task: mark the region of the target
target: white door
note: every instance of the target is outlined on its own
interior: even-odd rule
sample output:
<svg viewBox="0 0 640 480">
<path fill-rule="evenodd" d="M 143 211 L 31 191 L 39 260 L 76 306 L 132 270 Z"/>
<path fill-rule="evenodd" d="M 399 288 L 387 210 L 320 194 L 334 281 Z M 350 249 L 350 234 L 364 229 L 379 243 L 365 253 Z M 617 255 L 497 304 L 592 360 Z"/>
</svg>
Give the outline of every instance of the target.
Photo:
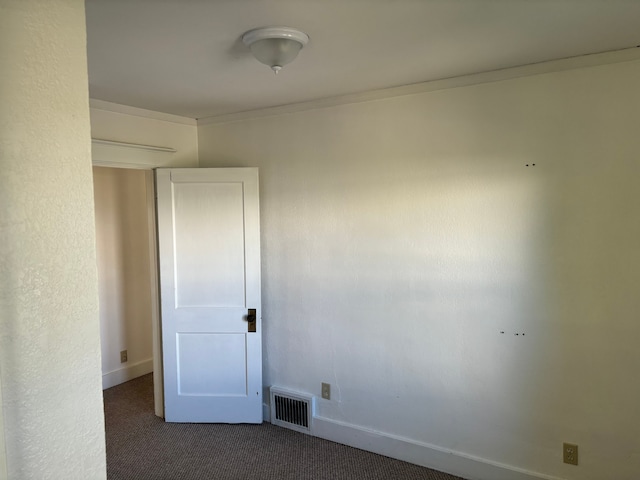
<svg viewBox="0 0 640 480">
<path fill-rule="evenodd" d="M 160 169 L 156 170 L 159 263 L 164 381 L 165 421 L 173 422 L 262 423 L 261 316 L 258 174 L 257 168 L 194 169 Z"/>
</svg>

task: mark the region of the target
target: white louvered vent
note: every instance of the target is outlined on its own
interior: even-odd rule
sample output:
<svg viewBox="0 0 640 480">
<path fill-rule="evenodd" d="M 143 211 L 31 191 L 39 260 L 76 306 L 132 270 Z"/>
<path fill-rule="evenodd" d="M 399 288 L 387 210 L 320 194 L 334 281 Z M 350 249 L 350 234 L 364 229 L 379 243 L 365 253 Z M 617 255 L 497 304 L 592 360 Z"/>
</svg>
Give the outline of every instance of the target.
<svg viewBox="0 0 640 480">
<path fill-rule="evenodd" d="M 306 433 L 310 433 L 314 410 L 314 401 L 313 396 L 290 391 L 277 387 L 270 387 L 271 420 L 272 424 L 299 431 Z"/>
</svg>

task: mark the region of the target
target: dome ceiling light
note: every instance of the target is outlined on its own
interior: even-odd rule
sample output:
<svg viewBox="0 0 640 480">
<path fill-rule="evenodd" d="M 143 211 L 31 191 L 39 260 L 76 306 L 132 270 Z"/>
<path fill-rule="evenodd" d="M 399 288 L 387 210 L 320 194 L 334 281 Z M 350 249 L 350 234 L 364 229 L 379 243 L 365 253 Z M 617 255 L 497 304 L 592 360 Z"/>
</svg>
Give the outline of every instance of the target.
<svg viewBox="0 0 640 480">
<path fill-rule="evenodd" d="M 276 74 L 287 64 L 294 60 L 303 46 L 307 44 L 309 38 L 307 34 L 289 27 L 266 27 L 251 30 L 242 35 L 243 43 L 249 47 L 257 60 L 264 64 L 269 66 Z"/>
</svg>

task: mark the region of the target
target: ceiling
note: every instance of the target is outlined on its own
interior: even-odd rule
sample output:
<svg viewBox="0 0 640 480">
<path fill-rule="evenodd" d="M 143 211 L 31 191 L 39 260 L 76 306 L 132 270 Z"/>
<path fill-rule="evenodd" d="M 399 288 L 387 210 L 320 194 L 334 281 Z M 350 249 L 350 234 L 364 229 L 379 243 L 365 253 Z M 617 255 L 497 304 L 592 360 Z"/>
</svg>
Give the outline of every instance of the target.
<svg viewBox="0 0 640 480">
<path fill-rule="evenodd" d="M 90 98 L 193 118 L 217 116 L 447 78 L 580 55 L 635 47 L 640 44 L 640 1 L 636 0 L 86 0 Z M 241 41 L 242 34 L 254 27 L 284 25 L 302 30 L 310 36 L 310 41 L 294 62 L 286 66 L 277 76 L 266 66 L 256 61 Z"/>
</svg>

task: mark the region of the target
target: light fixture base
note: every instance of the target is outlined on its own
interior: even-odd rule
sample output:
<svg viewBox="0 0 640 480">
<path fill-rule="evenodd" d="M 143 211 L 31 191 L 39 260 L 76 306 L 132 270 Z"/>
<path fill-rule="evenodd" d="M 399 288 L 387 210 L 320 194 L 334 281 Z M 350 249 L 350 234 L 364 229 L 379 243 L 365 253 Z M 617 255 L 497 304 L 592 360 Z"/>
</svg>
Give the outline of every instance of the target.
<svg viewBox="0 0 640 480">
<path fill-rule="evenodd" d="M 265 27 L 247 31 L 242 37 L 243 43 L 249 47 L 257 60 L 264 64 L 269 66 L 276 74 L 287 64 L 294 60 L 302 48 L 308 43 L 309 39 L 308 35 L 298 30 L 288 27 Z"/>
<path fill-rule="evenodd" d="M 308 43 L 309 39 L 308 35 L 294 28 L 282 26 L 274 26 L 272 27 L 264 27 L 251 30 L 242 35 L 242 39 L 244 44 L 249 47 L 254 43 L 260 40 L 274 38 L 285 39 L 289 39 L 297 42 L 304 46 Z"/>
</svg>

